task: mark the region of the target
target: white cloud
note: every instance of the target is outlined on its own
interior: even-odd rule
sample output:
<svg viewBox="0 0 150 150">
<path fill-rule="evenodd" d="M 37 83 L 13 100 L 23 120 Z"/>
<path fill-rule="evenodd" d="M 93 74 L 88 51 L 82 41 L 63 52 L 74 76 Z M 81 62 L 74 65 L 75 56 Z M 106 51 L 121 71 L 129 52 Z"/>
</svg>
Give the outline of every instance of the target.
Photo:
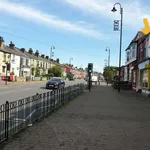
<svg viewBox="0 0 150 150">
<path fill-rule="evenodd" d="M 63 0 L 63 2 L 65 2 L 70 5 L 81 10 L 85 13 L 91 14 L 92 15 L 97 18 L 104 17 L 107 19 L 115 19 L 120 18 L 120 12 L 112 14 L 111 10 L 113 6 L 116 1 L 112 0 Z M 148 7 L 142 5 L 140 1 L 141 0 L 134 0 L 132 1 L 122 1 L 121 3 L 124 10 L 123 21 L 124 25 L 128 26 L 129 27 L 133 27 L 136 29 L 142 28 L 143 22 L 142 20 L 145 16 L 149 18 L 150 20 L 150 11 Z M 119 6 L 117 6 L 116 7 L 119 11 Z"/>
<path fill-rule="evenodd" d="M 56 16 L 48 14 L 30 7 L 25 6 L 17 3 L 12 3 L 8 1 L 0 0 L 0 11 L 10 13 L 8 14 L 13 15 L 19 18 L 30 21 L 40 24 L 44 25 L 42 26 L 52 27 L 52 26 L 61 30 L 71 31 L 71 32 L 80 34 L 91 37 L 98 38 L 102 36 L 103 35 L 94 28 L 90 28 L 90 29 L 84 26 L 84 27 L 79 25 L 78 23 L 74 23 L 64 20 L 63 20 Z"/>
</svg>

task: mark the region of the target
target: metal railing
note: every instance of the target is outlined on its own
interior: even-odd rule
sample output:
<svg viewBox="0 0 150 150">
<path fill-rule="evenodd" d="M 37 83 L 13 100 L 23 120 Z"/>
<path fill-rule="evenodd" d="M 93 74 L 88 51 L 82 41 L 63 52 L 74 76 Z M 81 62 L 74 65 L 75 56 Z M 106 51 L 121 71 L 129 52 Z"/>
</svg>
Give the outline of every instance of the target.
<svg viewBox="0 0 150 150">
<path fill-rule="evenodd" d="M 80 94 L 84 90 L 85 86 L 84 84 L 78 84 L 76 85 L 75 85 L 48 92 L 40 94 L 37 93 L 36 95 L 11 102 L 6 101 L 6 103 L 2 105 L 0 105 L 0 143 L 6 141 L 15 134 L 27 127 L 32 125 L 32 123 L 33 123 L 46 115 L 51 113 L 58 108 L 63 105 L 68 101 Z"/>
</svg>

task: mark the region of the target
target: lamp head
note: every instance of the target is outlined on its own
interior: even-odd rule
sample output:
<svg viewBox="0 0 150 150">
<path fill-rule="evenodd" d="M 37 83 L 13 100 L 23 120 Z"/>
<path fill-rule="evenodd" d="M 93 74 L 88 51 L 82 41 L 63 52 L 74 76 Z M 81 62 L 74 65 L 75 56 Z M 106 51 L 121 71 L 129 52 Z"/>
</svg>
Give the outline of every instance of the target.
<svg viewBox="0 0 150 150">
<path fill-rule="evenodd" d="M 117 10 L 114 6 L 112 10 L 110 11 L 115 12 L 117 11 Z"/>
</svg>

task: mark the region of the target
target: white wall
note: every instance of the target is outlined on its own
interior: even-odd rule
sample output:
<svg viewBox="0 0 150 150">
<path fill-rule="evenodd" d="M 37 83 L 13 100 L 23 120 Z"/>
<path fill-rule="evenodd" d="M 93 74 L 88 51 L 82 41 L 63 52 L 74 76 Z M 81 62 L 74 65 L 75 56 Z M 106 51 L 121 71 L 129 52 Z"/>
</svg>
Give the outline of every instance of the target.
<svg viewBox="0 0 150 150">
<path fill-rule="evenodd" d="M 14 57 L 12 53 L 11 56 L 11 66 L 10 70 L 12 70 L 9 72 L 12 72 L 14 68 L 14 74 L 14 75 L 19 76 L 20 68 L 20 56 L 14 55 Z M 14 62 L 13 60 L 14 58 Z"/>
</svg>

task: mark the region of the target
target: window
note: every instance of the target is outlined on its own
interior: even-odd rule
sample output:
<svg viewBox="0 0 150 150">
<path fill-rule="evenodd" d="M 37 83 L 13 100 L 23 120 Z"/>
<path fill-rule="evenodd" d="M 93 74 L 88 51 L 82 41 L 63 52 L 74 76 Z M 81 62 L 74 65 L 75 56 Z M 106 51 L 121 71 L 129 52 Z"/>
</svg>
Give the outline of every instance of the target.
<svg viewBox="0 0 150 150">
<path fill-rule="evenodd" d="M 20 61 L 21 67 L 23 64 L 23 58 L 21 58 Z"/>
<path fill-rule="evenodd" d="M 132 45 L 132 49 L 135 49 L 135 45 L 136 44 Z"/>
<path fill-rule="evenodd" d="M 129 51 L 127 51 L 127 61 L 129 61 Z"/>
<path fill-rule="evenodd" d="M 13 54 L 12 62 L 13 61 L 15 61 L 15 55 Z"/>
<path fill-rule="evenodd" d="M 148 70 L 144 70 L 142 74 L 142 86 L 146 88 L 148 87 Z"/>
<path fill-rule="evenodd" d="M 29 66 L 29 59 L 26 59 L 26 66 Z"/>
<path fill-rule="evenodd" d="M 6 62 L 6 53 L 3 53 L 3 62 Z"/>
<path fill-rule="evenodd" d="M 132 79 L 133 83 L 136 83 L 136 71 L 134 69 L 133 74 L 133 79 L 132 77 L 133 81 Z"/>
<path fill-rule="evenodd" d="M 6 70 L 6 66 L 2 66 L 2 71 L 4 74 Z"/>
<path fill-rule="evenodd" d="M 135 49 L 132 49 L 132 58 L 135 58 Z"/>
<path fill-rule="evenodd" d="M 37 61 L 37 67 L 39 67 L 39 61 Z"/>
<path fill-rule="evenodd" d="M 41 69 L 42 67 L 42 61 L 41 63 Z"/>
<path fill-rule="evenodd" d="M 46 70 L 47 68 L 47 62 L 46 64 Z"/>
<path fill-rule="evenodd" d="M 140 60 L 142 60 L 143 56 L 143 48 L 141 43 L 140 48 Z"/>
</svg>

